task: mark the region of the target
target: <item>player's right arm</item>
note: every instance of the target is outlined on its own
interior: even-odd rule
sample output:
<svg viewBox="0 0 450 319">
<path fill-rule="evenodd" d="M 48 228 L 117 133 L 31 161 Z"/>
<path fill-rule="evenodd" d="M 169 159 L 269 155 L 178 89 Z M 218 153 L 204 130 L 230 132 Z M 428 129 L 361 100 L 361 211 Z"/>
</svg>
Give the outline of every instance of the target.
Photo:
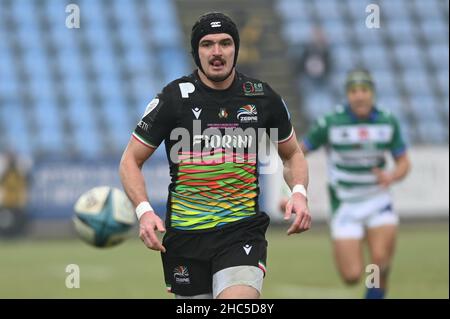
<svg viewBox="0 0 450 319">
<path fill-rule="evenodd" d="M 142 167 L 144 163 L 154 152 L 164 139 L 168 138 L 176 120 L 176 113 L 173 109 L 174 105 L 171 101 L 168 86 L 159 95 L 148 104 L 143 116 L 141 120 L 138 124 L 123 154 L 120 165 L 119 172 L 124 189 L 136 209 L 139 205 L 139 214 L 140 231 L 139 236 L 147 247 L 154 250 L 165 252 L 165 250 L 158 238 L 155 231 L 164 232 L 165 230 L 164 223 L 152 209 L 148 199 L 144 177 L 142 173 Z"/>
<path fill-rule="evenodd" d="M 148 202 L 146 187 L 144 177 L 142 173 L 142 167 L 145 161 L 153 154 L 156 149 L 151 147 L 146 146 L 139 142 L 136 138 L 132 137 L 129 142 L 123 154 L 120 164 L 119 171 L 123 187 L 134 207 L 136 207 L 143 202 Z M 142 215 L 139 220 L 140 226 L 139 236 L 147 247 L 154 250 L 165 252 L 165 248 L 164 248 L 156 235 L 155 230 L 161 232 L 165 231 L 164 223 L 154 211 L 150 210 Z"/>
</svg>

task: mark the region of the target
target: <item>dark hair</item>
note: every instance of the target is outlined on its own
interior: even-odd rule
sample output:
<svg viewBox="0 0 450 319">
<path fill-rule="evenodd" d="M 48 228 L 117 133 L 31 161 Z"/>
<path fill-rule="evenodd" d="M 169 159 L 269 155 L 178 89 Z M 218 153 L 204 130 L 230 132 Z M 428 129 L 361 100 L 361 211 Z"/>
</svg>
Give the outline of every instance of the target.
<svg viewBox="0 0 450 319">
<path fill-rule="evenodd" d="M 191 35 L 191 52 L 195 62 L 198 67 L 203 71 L 202 69 L 198 52 L 199 44 L 200 39 L 209 34 L 226 33 L 230 35 L 233 39 L 235 47 L 235 51 L 234 62 L 233 66 L 235 66 L 237 61 L 240 41 L 238 30 L 235 23 L 233 22 L 231 18 L 224 14 L 219 12 L 211 12 L 201 15 L 195 23 L 192 28 Z"/>
</svg>

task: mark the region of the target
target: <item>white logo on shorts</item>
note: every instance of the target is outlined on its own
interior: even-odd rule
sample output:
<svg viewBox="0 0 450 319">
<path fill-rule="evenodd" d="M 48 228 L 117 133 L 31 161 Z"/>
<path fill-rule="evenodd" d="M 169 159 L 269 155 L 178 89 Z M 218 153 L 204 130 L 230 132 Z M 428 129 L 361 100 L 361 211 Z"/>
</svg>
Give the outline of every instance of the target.
<svg viewBox="0 0 450 319">
<path fill-rule="evenodd" d="M 186 266 L 179 266 L 175 268 L 173 272 L 175 281 L 178 284 L 190 284 L 189 274 L 188 269 Z"/>
<path fill-rule="evenodd" d="M 252 248 L 253 247 L 247 244 L 244 246 L 242 247 L 248 256 Z"/>
</svg>

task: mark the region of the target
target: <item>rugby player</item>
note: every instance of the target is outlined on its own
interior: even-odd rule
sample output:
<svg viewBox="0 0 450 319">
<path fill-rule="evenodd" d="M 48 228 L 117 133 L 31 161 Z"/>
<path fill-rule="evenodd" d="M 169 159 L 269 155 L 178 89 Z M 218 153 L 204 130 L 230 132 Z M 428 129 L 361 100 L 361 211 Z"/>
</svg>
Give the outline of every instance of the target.
<svg viewBox="0 0 450 319">
<path fill-rule="evenodd" d="M 338 106 L 334 112 L 318 119 L 303 139 L 301 146 L 305 154 L 325 146 L 328 158 L 329 190 L 332 212 L 330 225 L 335 261 L 339 272 L 346 284 L 357 284 L 365 271 L 362 248 L 366 236 L 370 254 L 370 262 L 379 267 L 379 283 L 374 283 L 374 287 L 368 287 L 366 295 L 367 299 L 380 299 L 385 296 L 389 271 L 394 253 L 398 222 L 399 220 L 393 208 L 389 187 L 406 176 L 410 168 L 406 145 L 403 140 L 398 121 L 390 112 L 379 109 L 375 104 L 375 86 L 371 75 L 366 69 L 356 69 L 348 73 L 345 86 L 348 104 Z M 391 154 L 396 166 L 390 171 L 385 171 L 387 154 Z"/>
<path fill-rule="evenodd" d="M 168 291 L 174 293 L 176 298 L 259 298 L 266 271 L 267 243 L 265 236 L 269 221 L 267 214 L 259 210 L 258 201 L 258 142 L 262 138 L 261 130 L 268 133 L 277 146 L 278 152 L 283 162 L 284 176 L 293 193 L 286 208 L 285 220 L 294 219 L 287 234 L 299 233 L 310 229 L 311 219 L 307 205 L 306 190 L 308 182 L 307 165 L 295 134 L 287 107 L 281 97 L 266 83 L 239 73 L 236 69 L 239 47 L 239 34 L 235 24 L 227 15 L 215 12 L 202 15 L 192 28 L 191 37 L 192 56 L 198 68 L 191 74 L 180 78 L 170 83 L 149 103 L 142 119 L 138 124 L 122 157 L 120 168 L 120 175 L 125 191 L 135 206 L 140 223 L 140 237 L 148 248 L 161 252 L 165 280 Z M 164 140 L 171 176 L 165 224 L 150 206 L 141 167 Z M 161 243 L 157 236 L 157 232 L 166 232 Z"/>
</svg>

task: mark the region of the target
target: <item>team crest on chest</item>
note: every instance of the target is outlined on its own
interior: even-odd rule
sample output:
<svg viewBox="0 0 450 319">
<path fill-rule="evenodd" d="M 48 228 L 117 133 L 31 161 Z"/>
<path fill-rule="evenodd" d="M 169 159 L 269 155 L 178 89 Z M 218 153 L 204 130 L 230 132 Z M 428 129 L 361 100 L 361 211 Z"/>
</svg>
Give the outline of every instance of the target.
<svg viewBox="0 0 450 319">
<path fill-rule="evenodd" d="M 244 95 L 249 96 L 253 96 L 264 95 L 264 91 L 263 84 L 261 83 L 255 83 L 248 81 L 244 83 L 243 83 L 242 87 L 243 89 Z"/>
</svg>

